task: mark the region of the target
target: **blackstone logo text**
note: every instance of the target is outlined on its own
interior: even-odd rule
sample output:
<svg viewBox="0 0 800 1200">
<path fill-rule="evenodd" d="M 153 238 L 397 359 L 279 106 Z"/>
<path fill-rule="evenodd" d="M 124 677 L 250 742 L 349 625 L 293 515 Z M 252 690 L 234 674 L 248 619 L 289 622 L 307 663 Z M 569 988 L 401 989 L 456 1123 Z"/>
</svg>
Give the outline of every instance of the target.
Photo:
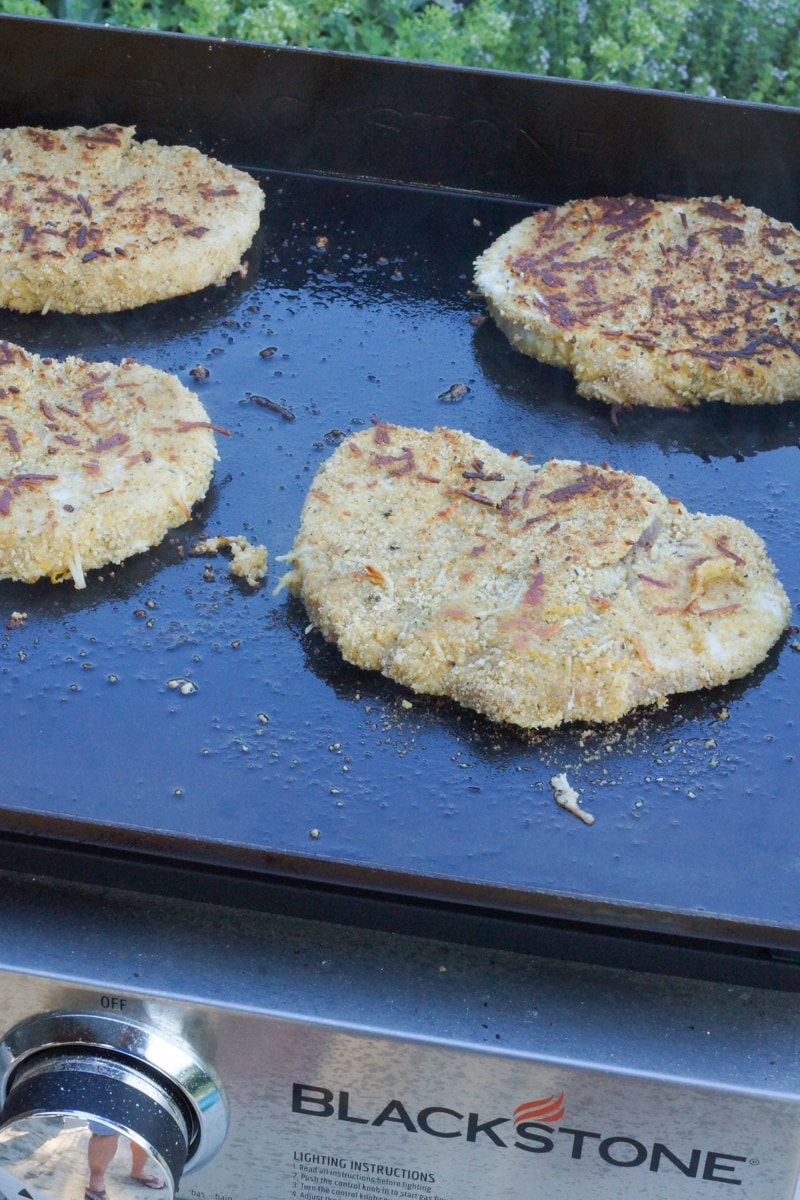
<svg viewBox="0 0 800 1200">
<path fill-rule="evenodd" d="M 458 1139 L 491 1147 L 516 1149 L 533 1154 L 562 1153 L 569 1161 L 597 1159 L 609 1167 L 622 1168 L 643 1167 L 654 1173 L 667 1169 L 689 1179 L 734 1185 L 742 1184 L 739 1165 L 747 1162 L 747 1157 L 712 1149 L 671 1147 L 662 1141 L 645 1142 L 628 1135 L 607 1135 L 598 1131 L 557 1124 L 565 1113 L 564 1095 L 519 1104 L 511 1116 L 484 1117 L 479 1112 L 462 1112 L 444 1105 L 432 1105 L 417 1109 L 393 1098 L 375 1113 L 352 1104 L 350 1093 L 301 1083 L 293 1083 L 292 1110 L 296 1114 L 332 1119 L 344 1123 L 377 1127 L 400 1126 L 410 1133 L 420 1133 L 439 1139 Z"/>
</svg>

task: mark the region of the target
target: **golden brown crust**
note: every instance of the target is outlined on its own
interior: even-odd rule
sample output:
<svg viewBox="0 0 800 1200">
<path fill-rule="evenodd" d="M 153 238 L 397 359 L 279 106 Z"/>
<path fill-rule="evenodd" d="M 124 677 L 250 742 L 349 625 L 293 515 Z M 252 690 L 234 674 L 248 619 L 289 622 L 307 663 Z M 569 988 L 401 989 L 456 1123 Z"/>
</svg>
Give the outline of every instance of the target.
<svg viewBox="0 0 800 1200">
<path fill-rule="evenodd" d="M 119 561 L 160 542 L 169 529 L 189 519 L 191 506 L 206 494 L 216 457 L 214 433 L 202 404 L 174 377 L 126 358 L 121 364 L 85 362 L 73 356 L 62 362 L 41 358 L 7 342 L 0 342 L 0 578 L 32 582 L 45 575 L 55 583 L 70 578 L 82 588 L 85 571 Z"/>
<path fill-rule="evenodd" d="M 573 720 L 611 721 L 637 706 L 661 701 L 669 693 L 714 686 L 746 674 L 764 657 L 788 622 L 790 606 L 759 536 L 736 519 L 692 514 L 642 477 L 600 466 L 552 459 L 538 467 L 454 429 L 421 430 L 382 424 L 348 439 L 319 470 L 308 493 L 285 584 L 302 599 L 315 626 L 354 664 L 378 671 L 418 692 L 447 695 L 497 721 L 542 728 Z"/>
<path fill-rule="evenodd" d="M 661 202 L 628 196 L 575 201 L 535 213 L 500 237 L 476 262 L 476 280 L 497 323 L 519 350 L 574 372 L 579 393 L 614 404 L 683 407 L 707 398 L 738 404 L 768 404 L 800 397 L 800 232 L 735 199 L 705 198 Z"/>
<path fill-rule="evenodd" d="M 0 304 L 19 311 L 112 312 L 195 291 L 224 280 L 236 270 L 259 225 L 264 193 L 253 178 L 185 146 L 162 147 L 154 141 L 135 142 L 134 128 L 106 125 L 90 129 L 77 126 L 55 131 L 28 127 L 0 130 Z"/>
</svg>

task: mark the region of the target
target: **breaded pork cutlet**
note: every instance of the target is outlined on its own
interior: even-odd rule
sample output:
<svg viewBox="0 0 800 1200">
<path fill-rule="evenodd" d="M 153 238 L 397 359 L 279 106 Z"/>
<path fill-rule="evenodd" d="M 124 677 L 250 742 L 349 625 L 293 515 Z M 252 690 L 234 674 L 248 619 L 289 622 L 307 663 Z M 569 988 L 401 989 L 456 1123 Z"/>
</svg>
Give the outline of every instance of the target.
<svg viewBox="0 0 800 1200">
<path fill-rule="evenodd" d="M 532 728 L 556 726 L 566 721 L 609 722 L 638 706 L 661 702 L 668 694 L 711 687 L 745 675 L 763 659 L 789 621 L 789 603 L 759 536 L 736 518 L 691 513 L 643 477 L 601 466 L 552 459 L 537 467 L 458 430 L 430 431 L 381 424 L 347 439 L 320 468 L 310 488 L 283 582 L 302 600 L 315 627 L 354 665 L 376 670 L 419 693 L 446 695 L 496 721 Z"/>
<path fill-rule="evenodd" d="M 95 128 L 72 127 L 60 130 L 24 127 L 0 130 L 0 305 L 23 312 L 50 311 L 77 313 L 113 312 L 192 292 L 223 282 L 238 269 L 259 225 L 264 196 L 257 182 L 244 172 L 226 166 L 188 146 L 162 146 L 154 141 L 136 142 L 134 128 L 106 125 Z"/>
<path fill-rule="evenodd" d="M 159 543 L 169 530 L 190 518 L 192 505 L 206 495 L 217 456 L 213 428 L 200 401 L 174 377 L 126 358 L 120 365 L 69 358 L 62 362 L 41 358 L 7 342 L 0 342 L 0 578 L 31 582 L 46 576 L 56 583 L 71 578 L 77 588 L 85 586 L 85 571 L 119 561 Z"/>
<path fill-rule="evenodd" d="M 475 262 L 475 282 L 487 300 L 489 313 L 519 351 L 573 372 L 579 394 L 622 406 L 684 407 L 702 400 L 720 400 L 735 404 L 773 404 L 800 397 L 800 232 L 735 199 L 707 198 L 663 201 L 627 196 L 576 201 L 535 213 L 498 238 Z"/>
</svg>

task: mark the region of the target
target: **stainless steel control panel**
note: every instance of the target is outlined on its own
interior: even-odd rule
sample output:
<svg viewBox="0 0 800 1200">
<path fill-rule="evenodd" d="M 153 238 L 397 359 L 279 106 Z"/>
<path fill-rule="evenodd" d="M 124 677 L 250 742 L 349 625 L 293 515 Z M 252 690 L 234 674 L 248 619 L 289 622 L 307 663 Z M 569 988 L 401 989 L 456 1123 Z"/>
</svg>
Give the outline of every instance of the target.
<svg viewBox="0 0 800 1200">
<path fill-rule="evenodd" d="M 130 1176 L 137 1146 L 148 1155 L 147 1172 L 184 1200 L 526 1200 L 537 1194 L 557 1200 L 662 1200 L 714 1196 L 716 1184 L 735 1186 L 741 1200 L 794 1200 L 800 1166 L 800 1027 L 797 996 L 566 963 L 102 889 L 3 876 L 0 939 L 0 1192 L 9 1200 L 80 1200 L 88 1186 L 88 1140 L 95 1130 L 118 1135 L 103 1181 L 108 1200 L 142 1200 L 147 1191 Z M 140 1129 L 137 1096 L 93 1084 L 109 1065 L 145 1097 L 146 1117 L 168 1097 L 158 1130 L 176 1128 L 186 1165 L 162 1148 L 151 1124 Z"/>
</svg>

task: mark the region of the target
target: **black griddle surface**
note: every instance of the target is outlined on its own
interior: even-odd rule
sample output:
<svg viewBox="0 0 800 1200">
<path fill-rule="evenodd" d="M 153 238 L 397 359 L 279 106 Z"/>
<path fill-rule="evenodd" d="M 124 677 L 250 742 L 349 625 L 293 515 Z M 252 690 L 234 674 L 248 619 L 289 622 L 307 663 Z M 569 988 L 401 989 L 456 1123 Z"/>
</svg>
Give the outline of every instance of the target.
<svg viewBox="0 0 800 1200">
<path fill-rule="evenodd" d="M 609 728 L 570 727 L 534 736 L 498 726 L 445 700 L 415 696 L 378 676 L 349 667 L 307 624 L 303 608 L 276 587 L 314 471 L 344 436 L 378 418 L 396 423 L 458 426 L 507 450 L 601 461 L 645 475 L 693 509 L 731 514 L 748 522 L 765 538 L 794 606 L 799 592 L 800 404 L 742 412 L 711 404 L 691 413 L 624 412 L 615 425 L 607 406 L 577 398 L 570 375 L 518 355 L 492 325 L 471 323 L 483 306 L 470 290 L 472 260 L 491 239 L 529 210 L 516 202 L 272 173 L 262 177 L 268 205 L 247 278 L 194 296 L 110 317 L 2 316 L 2 335 L 42 354 L 116 360 L 128 354 L 175 373 L 198 392 L 214 422 L 227 428 L 213 488 L 194 518 L 152 552 L 91 576 L 87 589 L 0 583 L 0 693 L 3 716 L 2 827 L 126 847 L 147 846 L 180 857 L 517 911 L 609 920 L 659 931 L 704 932 L 764 945 L 797 943 L 800 863 L 797 713 L 800 654 L 790 632 L 753 675 L 725 688 L 671 699 L 663 710 L 639 712 Z M 255 591 L 228 576 L 225 560 L 181 556 L 202 534 L 246 534 L 270 549 L 269 581 Z M 596 821 L 590 828 L 556 806 L 548 780 L 564 770 Z M 28 613 L 21 627 L 6 628 L 14 611 Z M 193 695 L 169 685 L 180 679 L 197 685 Z M 197 385 L 189 372 L 199 365 L 209 376 Z M 258 395 L 283 406 L 284 414 L 255 400 Z M 469 389 L 454 402 L 453 384 Z"/>
</svg>

